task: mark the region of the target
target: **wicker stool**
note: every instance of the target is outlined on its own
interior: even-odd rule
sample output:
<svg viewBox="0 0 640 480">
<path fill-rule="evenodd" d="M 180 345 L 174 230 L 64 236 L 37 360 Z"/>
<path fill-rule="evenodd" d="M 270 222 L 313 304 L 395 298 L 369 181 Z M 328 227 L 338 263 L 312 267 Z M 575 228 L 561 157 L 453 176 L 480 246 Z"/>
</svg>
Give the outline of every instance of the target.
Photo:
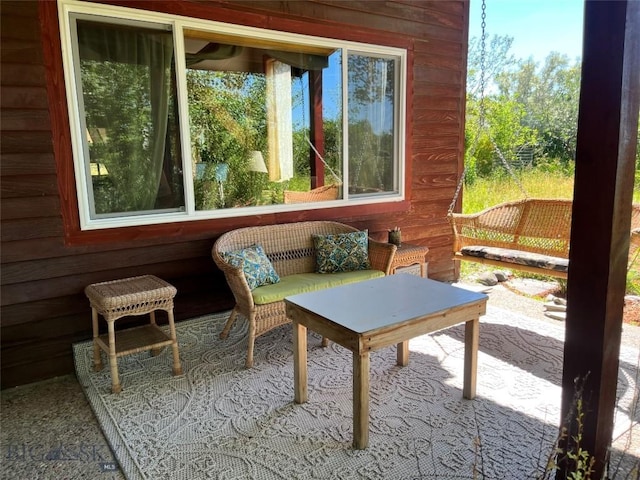
<svg viewBox="0 0 640 480">
<path fill-rule="evenodd" d="M 109 356 L 113 393 L 121 393 L 121 388 L 117 364 L 118 357 L 151 349 L 153 355 L 158 355 L 164 346 L 171 345 L 173 352 L 173 375 L 182 375 L 182 369 L 179 354 L 174 323 L 173 306 L 173 299 L 177 291 L 172 285 L 152 275 L 148 275 L 92 284 L 85 288 L 85 294 L 89 298 L 92 311 L 94 370 L 98 371 L 103 368 L 100 349 L 104 350 Z M 116 320 L 122 317 L 142 314 L 150 314 L 150 321 L 148 325 L 121 330 L 116 335 L 114 325 Z M 168 314 L 170 337 L 156 325 L 155 310 L 165 310 Z M 108 334 L 98 335 L 98 314 L 103 316 L 108 326 Z"/>
</svg>

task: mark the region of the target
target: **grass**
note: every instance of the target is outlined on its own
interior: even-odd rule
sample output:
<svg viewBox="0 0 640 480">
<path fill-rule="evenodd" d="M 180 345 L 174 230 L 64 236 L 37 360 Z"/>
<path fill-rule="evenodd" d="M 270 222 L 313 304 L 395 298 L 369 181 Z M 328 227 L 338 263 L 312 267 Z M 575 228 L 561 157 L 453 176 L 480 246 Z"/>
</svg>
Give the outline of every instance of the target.
<svg viewBox="0 0 640 480">
<path fill-rule="evenodd" d="M 507 175 L 495 175 L 488 178 L 478 178 L 470 185 L 465 185 L 463 196 L 463 213 L 469 213 L 478 212 L 496 204 L 523 199 L 525 195 L 519 187 L 515 179 Z M 533 170 L 526 170 L 518 174 L 518 178 L 529 198 L 548 198 L 569 199 L 573 198 L 573 177 L 560 173 L 552 173 L 535 169 Z"/>
<path fill-rule="evenodd" d="M 525 195 L 519 187 L 515 179 L 506 174 L 492 176 L 488 178 L 478 178 L 470 185 L 465 185 L 463 195 L 463 213 L 469 213 L 478 212 L 496 204 L 523 199 Z M 519 171 L 517 176 L 529 198 L 544 198 L 571 199 L 573 195 L 574 176 L 559 172 L 551 172 L 538 169 Z M 633 203 L 640 203 L 640 181 L 636 181 L 633 193 Z"/>
</svg>

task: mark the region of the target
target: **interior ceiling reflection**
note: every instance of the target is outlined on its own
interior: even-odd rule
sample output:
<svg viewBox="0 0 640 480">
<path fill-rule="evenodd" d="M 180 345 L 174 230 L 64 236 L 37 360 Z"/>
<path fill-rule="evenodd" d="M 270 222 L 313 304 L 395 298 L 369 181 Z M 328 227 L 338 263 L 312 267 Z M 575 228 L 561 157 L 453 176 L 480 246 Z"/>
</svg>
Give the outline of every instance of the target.
<svg viewBox="0 0 640 480">
<path fill-rule="evenodd" d="M 200 70 L 265 73 L 265 58 L 272 58 L 292 66 L 294 75 L 310 70 L 321 70 L 328 67 L 328 56 L 307 53 L 305 52 L 285 51 L 244 46 L 232 45 L 212 42 L 198 38 L 185 37 L 185 43 L 186 61 L 187 67 Z"/>
</svg>

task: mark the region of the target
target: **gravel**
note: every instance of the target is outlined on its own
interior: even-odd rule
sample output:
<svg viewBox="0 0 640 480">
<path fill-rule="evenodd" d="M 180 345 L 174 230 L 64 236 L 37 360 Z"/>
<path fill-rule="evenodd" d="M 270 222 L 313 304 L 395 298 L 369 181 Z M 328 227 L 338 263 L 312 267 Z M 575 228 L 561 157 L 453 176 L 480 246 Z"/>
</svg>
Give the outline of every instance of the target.
<svg viewBox="0 0 640 480">
<path fill-rule="evenodd" d="M 512 311 L 525 316 L 534 318 L 557 325 L 561 320 L 552 319 L 546 315 L 544 306 L 548 293 L 547 285 L 543 281 L 540 286 L 540 296 L 532 295 L 530 292 L 525 294 L 519 289 L 522 288 L 522 284 L 512 279 L 494 286 L 490 287 L 488 305 Z M 631 346 L 636 348 L 640 346 L 640 326 L 623 323 L 622 344 Z M 535 284 L 529 282 L 526 286 L 529 291 L 533 289 Z"/>
</svg>

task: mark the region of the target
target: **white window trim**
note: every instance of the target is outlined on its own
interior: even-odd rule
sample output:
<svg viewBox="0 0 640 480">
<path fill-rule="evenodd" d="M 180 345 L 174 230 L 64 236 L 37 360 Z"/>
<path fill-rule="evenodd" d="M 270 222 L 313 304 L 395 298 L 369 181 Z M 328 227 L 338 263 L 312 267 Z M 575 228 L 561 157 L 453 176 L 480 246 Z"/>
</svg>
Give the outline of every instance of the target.
<svg viewBox="0 0 640 480">
<path fill-rule="evenodd" d="M 57 0 L 65 85 L 70 124 L 72 149 L 81 230 L 89 230 L 193 221 L 209 219 L 241 217 L 294 211 L 377 204 L 405 201 L 405 153 L 407 74 L 407 53 L 405 49 L 311 36 L 237 25 L 149 11 L 71 0 Z M 398 58 L 399 62 L 396 72 L 397 91 L 394 104 L 396 119 L 394 130 L 399 193 L 392 192 L 369 197 L 361 196 L 349 198 L 348 192 L 344 192 L 344 199 L 302 204 L 284 204 L 210 210 L 195 210 L 195 198 L 192 179 L 192 168 L 190 160 L 191 154 L 185 59 L 183 55 L 176 55 L 176 76 L 183 170 L 185 205 L 185 211 L 91 219 L 88 192 L 88 178 L 84 160 L 84 147 L 77 91 L 77 77 L 75 72 L 69 18 L 71 13 L 107 18 L 115 23 L 119 20 L 138 21 L 148 24 L 153 23 L 170 26 L 174 36 L 174 47 L 178 53 L 184 50 L 183 29 L 195 29 L 209 32 L 244 36 L 290 43 L 342 49 L 345 60 L 351 50 L 361 53 Z M 343 117 L 343 138 L 344 178 L 348 178 L 348 118 L 346 113 Z M 343 68 L 343 92 L 347 87 L 347 70 Z M 347 94 L 343 98 L 343 112 L 347 112 Z"/>
</svg>

